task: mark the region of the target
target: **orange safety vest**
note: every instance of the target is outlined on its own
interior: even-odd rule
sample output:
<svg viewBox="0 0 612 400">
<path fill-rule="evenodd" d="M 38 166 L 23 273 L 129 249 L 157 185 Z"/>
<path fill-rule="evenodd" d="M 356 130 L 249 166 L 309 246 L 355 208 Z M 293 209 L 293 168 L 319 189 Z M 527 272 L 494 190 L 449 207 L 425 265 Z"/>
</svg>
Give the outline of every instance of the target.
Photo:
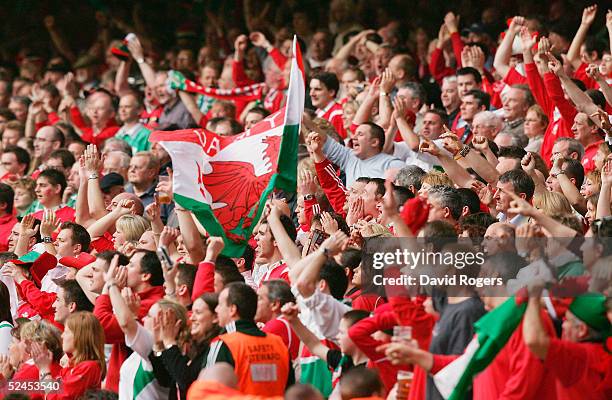
<svg viewBox="0 0 612 400">
<path fill-rule="evenodd" d="M 218 336 L 229 348 L 235 363 L 234 370 L 239 380 L 238 385 L 238 390 L 243 393 L 264 396 L 283 396 L 286 386 L 289 370 L 289 355 L 288 350 L 281 338 L 275 335 L 257 336 L 248 335 L 240 332 L 233 332 Z"/>
</svg>

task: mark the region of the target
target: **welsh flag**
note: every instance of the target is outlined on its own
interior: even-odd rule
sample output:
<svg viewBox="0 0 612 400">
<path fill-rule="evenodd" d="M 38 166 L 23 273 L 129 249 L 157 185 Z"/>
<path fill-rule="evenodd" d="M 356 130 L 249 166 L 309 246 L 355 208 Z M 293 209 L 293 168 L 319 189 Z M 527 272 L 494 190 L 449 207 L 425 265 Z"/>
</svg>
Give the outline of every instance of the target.
<svg viewBox="0 0 612 400">
<path fill-rule="evenodd" d="M 239 135 L 223 137 L 212 132 L 200 129 L 183 130 L 170 132 L 156 131 L 150 137 L 151 142 L 159 142 L 172 158 L 174 173 L 173 189 L 175 202 L 195 215 L 210 235 L 223 237 L 226 245 L 223 254 L 232 257 L 240 257 L 246 243 L 263 211 L 266 200 L 275 189 L 291 192 L 296 190 L 297 160 L 297 150 L 300 124 L 304 106 L 305 90 L 305 77 L 301 53 L 295 37 L 293 43 L 293 53 L 287 102 L 285 107 Z"/>
<path fill-rule="evenodd" d="M 519 325 L 526 310 L 527 305 L 524 297 L 517 297 L 513 296 L 478 320 L 475 324 L 475 337 L 468 345 L 464 353 L 458 358 L 434 375 L 434 382 L 439 392 L 445 399 L 454 400 L 463 399 L 465 393 L 469 388 L 475 375 L 484 370 L 494 359 L 499 352 L 506 344 Z"/>
</svg>

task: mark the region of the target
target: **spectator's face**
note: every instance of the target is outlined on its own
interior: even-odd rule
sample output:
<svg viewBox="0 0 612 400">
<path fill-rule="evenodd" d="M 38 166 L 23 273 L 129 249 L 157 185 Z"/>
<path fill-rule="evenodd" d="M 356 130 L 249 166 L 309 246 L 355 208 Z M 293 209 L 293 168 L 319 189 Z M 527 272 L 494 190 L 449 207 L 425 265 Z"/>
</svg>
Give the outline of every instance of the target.
<svg viewBox="0 0 612 400">
<path fill-rule="evenodd" d="M 264 119 L 263 115 L 259 113 L 253 112 L 248 112 L 245 118 L 245 129 L 249 129 L 256 124 Z"/>
<path fill-rule="evenodd" d="M 550 171 L 550 173 L 546 180 L 545 184 L 548 191 L 554 192 L 563 193 L 563 192 L 557 178 L 552 175 L 557 174 L 560 172 L 557 168 L 553 167 L 552 167 Z"/>
<path fill-rule="evenodd" d="M 268 290 L 267 286 L 263 285 L 258 288 L 257 293 L 258 296 L 257 309 L 255 317 L 255 321 L 258 322 L 265 323 L 269 321 L 274 317 L 272 308 L 272 304 L 268 296 Z"/>
<path fill-rule="evenodd" d="M 596 125 L 589 125 L 589 117 L 584 113 L 581 112 L 576 114 L 571 130 L 574 135 L 574 138 L 584 144 L 589 143 L 591 140 L 595 126 Z"/>
<path fill-rule="evenodd" d="M 591 226 L 596 217 L 596 210 L 597 206 L 590 201 L 587 201 L 587 213 L 585 214 L 585 218 L 589 225 L 590 226 Z"/>
<path fill-rule="evenodd" d="M 138 290 L 142 285 L 143 281 L 143 276 L 141 268 L 141 261 L 144 255 L 144 252 L 136 252 L 131 258 L 129 263 L 127 267 L 127 286 L 134 290 Z"/>
<path fill-rule="evenodd" d="M 593 182 L 590 178 L 586 178 L 581 188 L 580 192 L 582 196 L 586 198 L 590 196 L 595 193 L 598 193 L 601 186 Z"/>
<path fill-rule="evenodd" d="M 176 60 L 176 69 L 181 70 L 193 70 L 195 61 L 193 52 L 189 50 L 181 50 L 178 54 Z"/>
<path fill-rule="evenodd" d="M 529 106 L 526 100 L 524 91 L 520 89 L 515 88 L 511 88 L 501 101 L 503 102 L 504 118 L 508 121 L 513 121 L 525 117 Z"/>
<path fill-rule="evenodd" d="M 108 190 L 104 191 L 103 190 L 104 202 L 105 207 L 107 210 L 110 206 L 114 198 L 119 195 L 125 192 L 125 191 L 124 187 L 120 185 L 110 187 Z"/>
<path fill-rule="evenodd" d="M 139 106 L 136 98 L 132 95 L 126 95 L 121 98 L 119 104 L 119 120 L 123 123 L 132 123 L 138 121 L 139 115 L 141 110 Z"/>
<path fill-rule="evenodd" d="M 572 312 L 568 310 L 564 321 L 562 325 L 562 339 L 572 342 L 579 342 L 587 335 L 588 331 L 587 326 L 575 316 Z"/>
<path fill-rule="evenodd" d="M 525 134 L 530 138 L 534 138 L 544 134 L 546 130 L 547 126 L 540 116 L 534 111 L 532 110 L 527 112 L 527 114 L 525 118 L 524 129 Z"/>
<path fill-rule="evenodd" d="M 408 88 L 400 88 L 397 92 L 397 97 L 403 100 L 407 101 L 408 109 L 415 113 L 419 111 L 421 105 L 419 98 L 415 96 L 412 90 Z"/>
<path fill-rule="evenodd" d="M 312 101 L 312 105 L 318 108 L 323 108 L 335 99 L 335 92 L 327 88 L 322 82 L 317 79 L 312 79 L 310 85 L 310 96 Z"/>
<path fill-rule="evenodd" d="M 226 120 L 218 122 L 215 127 L 214 132 L 221 136 L 231 136 L 234 134 L 232 129 L 231 122 L 229 121 L 224 121 Z"/>
<path fill-rule="evenodd" d="M 601 171 L 606 160 L 607 156 L 607 154 L 600 148 L 599 147 L 594 157 L 594 163 L 597 170 Z"/>
<path fill-rule="evenodd" d="M 224 104 L 219 102 L 215 102 L 211 108 L 211 116 L 212 118 L 225 117 L 233 117 L 230 113 L 230 108 L 225 105 Z"/>
<path fill-rule="evenodd" d="M 365 185 L 365 188 L 363 197 L 364 203 L 364 209 L 365 215 L 369 215 L 375 218 L 380 214 L 377 208 L 377 205 L 380 200 L 380 196 L 376 193 L 377 189 L 377 185 L 373 182 L 370 182 Z"/>
<path fill-rule="evenodd" d="M 506 172 L 518 168 L 516 167 L 520 165 L 520 160 L 513 158 L 505 157 L 501 157 L 497 160 L 499 161 L 497 165 L 496 164 L 496 169 L 497 171 L 500 175 Z"/>
<path fill-rule="evenodd" d="M 126 237 L 124 233 L 118 226 L 112 236 L 112 239 L 115 250 L 120 250 L 126 242 Z"/>
<path fill-rule="evenodd" d="M 17 145 L 18 142 L 21 137 L 21 135 L 19 131 L 14 129 L 5 129 L 2 134 L 2 146 L 5 148 L 9 146 L 13 146 Z"/>
<path fill-rule="evenodd" d="M 163 73 L 159 73 L 156 77 L 155 82 L 156 86 L 155 87 L 155 92 L 158 101 L 160 105 L 164 106 L 172 101 L 176 96 L 176 94 L 171 94 L 167 89 L 166 82 L 167 74 Z"/>
<path fill-rule="evenodd" d="M 443 207 L 439 199 L 435 196 L 428 196 L 427 200 L 430 206 L 427 222 L 431 222 L 437 220 L 445 220 L 450 217 L 450 213 L 448 207 Z"/>
<path fill-rule="evenodd" d="M 128 179 L 130 183 L 135 184 L 152 184 L 156 176 L 158 171 L 153 168 L 149 168 L 149 158 L 145 156 L 136 156 L 131 159 L 129 168 L 128 173 Z"/>
<path fill-rule="evenodd" d="M 459 95 L 458 88 L 458 84 L 456 81 L 454 82 L 443 81 L 441 89 L 441 100 L 443 107 L 449 111 L 453 111 L 460 105 L 461 101 Z"/>
<path fill-rule="evenodd" d="M 73 241 L 72 232 L 70 229 L 62 229 L 59 233 L 54 243 L 58 257 L 72 257 L 77 255 L 81 252 L 77 250 L 76 245 Z"/>
<path fill-rule="evenodd" d="M 349 92 L 350 89 L 354 87 L 358 84 L 360 83 L 358 76 L 356 72 L 352 70 L 347 70 L 342 74 L 341 81 L 342 89 L 345 95 Z"/>
<path fill-rule="evenodd" d="M 299 196 L 298 199 L 296 209 L 295 211 L 297 215 L 297 219 L 299 224 L 305 224 L 308 222 L 306 218 L 305 211 L 304 200 L 302 196 Z"/>
<path fill-rule="evenodd" d="M 462 97 L 461 110 L 461 116 L 466 122 L 471 122 L 476 114 L 481 111 L 481 107 L 479 105 L 478 101 L 474 96 L 470 94 Z"/>
<path fill-rule="evenodd" d="M 62 335 L 62 348 L 65 353 L 72 353 L 74 352 L 76 348 L 75 343 L 74 334 L 70 329 L 69 327 L 65 326 Z"/>
<path fill-rule="evenodd" d="M 201 72 L 199 80 L 203 87 L 217 87 L 217 82 L 219 77 L 217 71 L 213 68 L 206 66 L 201 69 Z"/>
<path fill-rule="evenodd" d="M 365 192 L 365 183 L 363 182 L 355 181 L 348 189 L 348 193 L 347 200 L 345 203 L 344 208 L 347 212 L 351 204 L 353 204 L 356 200 L 358 198 L 363 196 Z"/>
<path fill-rule="evenodd" d="M 472 125 L 472 130 L 475 135 L 485 136 L 489 141 L 494 140 L 497 136 L 497 130 L 495 125 L 488 123 L 485 118 L 480 117 L 480 113 L 474 117 Z"/>
<path fill-rule="evenodd" d="M 377 147 L 376 140 L 372 138 L 370 131 L 371 127 L 367 125 L 360 125 L 356 130 L 353 139 L 353 152 L 356 157 L 361 158 L 366 158 L 374 152 L 375 152 Z"/>
<path fill-rule="evenodd" d="M 59 158 L 49 158 L 45 164 L 47 168 L 57 170 L 61 172 L 65 175 L 66 175 L 66 171 L 63 164 L 61 159 Z"/>
<path fill-rule="evenodd" d="M 95 262 L 91 264 L 91 274 L 88 281 L 89 283 L 89 290 L 95 293 L 101 293 L 105 282 L 105 274 L 107 270 L 108 265 L 103 259 L 97 258 Z"/>
<path fill-rule="evenodd" d="M 151 151 L 156 158 L 160 161 L 162 165 L 171 160 L 169 155 L 159 142 L 155 142 L 151 148 Z"/>
<path fill-rule="evenodd" d="M 191 325 L 190 332 L 193 339 L 197 341 L 204 338 L 207 333 L 212 329 L 215 323 L 217 323 L 217 317 L 214 310 L 210 310 L 206 302 L 198 297 L 193 304 L 192 313 L 190 317 Z"/>
<path fill-rule="evenodd" d="M 143 250 L 156 251 L 155 236 L 152 230 L 149 230 L 144 232 L 138 241 L 137 248 Z"/>
<path fill-rule="evenodd" d="M 426 138 L 431 139 L 435 139 L 439 137 L 444 131 L 443 126 L 445 122 L 441 119 L 439 115 L 434 113 L 429 112 L 425 114 L 423 121 L 423 126 L 420 135 Z"/>
<path fill-rule="evenodd" d="M 93 126 L 105 126 L 108 121 L 114 116 L 114 111 L 112 107 L 111 99 L 106 95 L 101 93 L 97 93 L 92 96 L 89 100 L 87 106 L 87 114 Z"/>
<path fill-rule="evenodd" d="M 10 234 L 8 238 L 8 251 L 14 251 L 18 239 L 20 234 L 20 224 L 18 221 L 13 227 L 10 232 Z M 17 203 L 17 199 L 15 199 L 15 207 L 18 207 L 16 203 Z M 17 190 L 24 190 L 22 189 L 17 189 L 15 193 L 17 198 Z"/>
<path fill-rule="evenodd" d="M 54 318 L 57 323 L 63 324 L 71 312 L 68 304 L 66 304 L 65 293 L 64 289 L 60 287 L 57 293 L 57 296 L 55 300 L 52 305 L 55 311 Z"/>
<path fill-rule="evenodd" d="M 52 151 L 60 147 L 60 141 L 57 140 L 54 133 L 53 128 L 49 127 L 44 127 L 39 129 L 34 140 L 34 156 L 40 158 L 44 158 L 48 156 Z"/>
<path fill-rule="evenodd" d="M 327 34 L 323 32 L 318 32 L 313 35 L 311 41 L 310 52 L 313 59 L 319 61 L 323 61 L 330 57 L 330 53 Z"/>
<path fill-rule="evenodd" d="M 232 321 L 231 308 L 228 304 L 228 289 L 223 289 L 219 295 L 218 304 L 216 308 L 216 312 L 218 319 L 219 326 L 224 327 Z"/>
<path fill-rule="evenodd" d="M 308 20 L 308 16 L 304 13 L 300 12 L 294 12 L 292 20 L 293 27 L 295 31 L 298 35 L 307 36 L 310 30 L 310 24 Z"/>
<path fill-rule="evenodd" d="M 565 141 L 561 141 L 559 142 L 555 142 L 553 146 L 551 158 L 552 161 L 556 155 L 560 155 L 564 158 L 568 158 L 571 156 L 569 152 L 569 142 Z M 575 153 L 571 154 L 574 155 Z M 574 158 L 576 157 L 571 157 Z"/>
<path fill-rule="evenodd" d="M 347 105 L 345 104 L 343 108 L 343 113 L 342 117 L 343 121 L 343 125 L 345 129 L 349 129 L 356 114 L 356 109 L 351 105 Z"/>
<path fill-rule="evenodd" d="M 379 47 L 376 51 L 374 57 L 374 63 L 377 73 L 382 73 L 389 64 L 393 56 L 390 48 L 384 47 Z"/>
<path fill-rule="evenodd" d="M 16 117 L 17 120 L 23 123 L 25 123 L 25 122 L 27 115 L 28 109 L 26 105 L 21 102 L 11 100 L 8 107 L 10 111 L 14 113 Z"/>
<path fill-rule="evenodd" d="M 74 142 L 69 145 L 68 146 L 67 148 L 75 158 L 78 161 L 81 155 L 83 155 L 86 147 L 83 143 L 78 142 Z"/>
<path fill-rule="evenodd" d="M 18 163 L 16 155 L 13 153 L 3 153 L 0 158 L 2 166 L 5 170 L 7 172 L 11 174 L 15 174 L 20 176 L 24 174 L 25 166 Z"/>
<path fill-rule="evenodd" d="M 41 204 L 45 206 L 52 205 L 61 201 L 61 187 L 59 184 L 55 185 L 50 182 L 46 177 L 38 177 L 36 184 L 35 191 L 37 198 Z"/>
<path fill-rule="evenodd" d="M 346 319 L 342 318 L 340 322 L 338 330 L 338 333 L 336 338 L 339 344 L 340 350 L 341 348 L 342 353 L 347 354 L 353 354 L 355 351 L 355 345 L 348 335 L 349 325 Z"/>
<path fill-rule="evenodd" d="M 255 238 L 257 245 L 255 250 L 256 256 L 256 263 L 261 264 L 268 263 L 274 254 L 275 247 L 269 227 L 267 224 L 260 224 Z"/>
<path fill-rule="evenodd" d="M 29 191 L 25 189 L 21 188 L 16 188 L 15 191 L 14 202 L 14 206 L 18 209 L 25 209 L 30 206 L 34 199 Z"/>
<path fill-rule="evenodd" d="M 514 189 L 512 183 L 508 182 L 504 183 L 498 182 L 497 185 L 497 189 L 494 195 L 494 198 L 496 202 L 496 211 L 506 213 L 510 205 L 511 200 L 512 202 L 512 197 L 501 190 L 502 189 L 508 192 L 514 193 Z"/>
<path fill-rule="evenodd" d="M 482 245 L 484 251 L 489 257 L 502 251 L 507 251 L 512 250 L 513 247 L 511 242 L 512 238 L 506 230 L 501 227 L 499 223 L 494 223 L 488 227 L 485 233 Z"/>
<path fill-rule="evenodd" d="M 458 94 L 460 98 L 463 98 L 470 90 L 477 89 L 481 88 L 472 74 L 468 74 L 464 75 L 457 75 L 457 84 Z"/>
<path fill-rule="evenodd" d="M 117 154 L 112 153 L 108 153 L 104 159 L 103 166 L 103 173 L 108 174 L 112 172 L 117 173 L 123 176 L 124 178 L 127 177 L 127 174 L 129 167 L 127 168 L 121 166 L 121 157 Z"/>
</svg>

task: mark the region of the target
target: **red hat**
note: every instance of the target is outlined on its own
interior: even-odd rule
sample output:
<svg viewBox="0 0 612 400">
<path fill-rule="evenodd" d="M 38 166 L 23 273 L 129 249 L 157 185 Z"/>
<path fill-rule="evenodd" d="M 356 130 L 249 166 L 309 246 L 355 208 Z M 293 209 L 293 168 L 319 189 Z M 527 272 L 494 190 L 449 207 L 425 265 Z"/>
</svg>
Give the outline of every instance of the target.
<svg viewBox="0 0 612 400">
<path fill-rule="evenodd" d="M 35 251 L 32 251 L 18 258 L 20 259 L 8 260 L 16 265 L 21 265 L 28 269 L 32 277 L 32 280 L 40 287 L 42 278 L 46 275 L 46 273 L 57 265 L 57 260 L 55 256 L 47 252 L 42 253 L 42 254 Z"/>
<path fill-rule="evenodd" d="M 410 199 L 406 201 L 400 214 L 401 217 L 414 234 L 416 235 L 418 232 L 427 221 L 430 207 L 426 201 L 417 196 L 417 197 Z"/>
<path fill-rule="evenodd" d="M 71 267 L 79 270 L 88 265 L 92 263 L 96 260 L 96 257 L 90 254 L 85 252 L 81 252 L 78 256 L 74 257 L 62 257 L 59 261 L 59 263 L 67 267 Z"/>
</svg>

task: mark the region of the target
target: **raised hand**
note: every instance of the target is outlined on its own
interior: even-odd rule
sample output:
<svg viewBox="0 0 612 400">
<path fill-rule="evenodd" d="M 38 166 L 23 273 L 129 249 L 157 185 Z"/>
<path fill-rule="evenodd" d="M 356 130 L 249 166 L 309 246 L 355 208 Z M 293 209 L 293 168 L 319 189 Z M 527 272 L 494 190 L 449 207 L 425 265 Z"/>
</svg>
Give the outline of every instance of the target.
<svg viewBox="0 0 612 400">
<path fill-rule="evenodd" d="M 532 49 L 535 45 L 537 38 L 531 35 L 531 34 L 526 26 L 523 26 L 520 31 L 520 35 L 523 52 L 531 52 Z"/>
<path fill-rule="evenodd" d="M 564 73 L 563 67 L 560 61 L 549 52 L 550 53 L 546 53 L 546 55 L 548 59 L 548 68 L 556 75 L 560 77 L 565 76 L 565 71 Z"/>
<path fill-rule="evenodd" d="M 461 150 L 463 146 L 459 140 L 459 139 L 455 133 L 448 131 L 440 136 L 440 139 L 443 139 L 443 147 L 449 152 L 454 155 L 458 154 Z"/>
<path fill-rule="evenodd" d="M 521 16 L 515 16 L 512 20 L 508 30 L 510 34 L 511 33 L 518 34 L 523 26 L 525 26 L 525 18 Z"/>
<path fill-rule="evenodd" d="M 521 166 L 524 171 L 528 174 L 530 174 L 534 172 L 536 164 L 535 159 L 531 152 L 527 152 L 527 154 L 522 158 L 521 162 Z"/>
<path fill-rule="evenodd" d="M 118 204 L 113 211 L 114 212 L 120 216 L 131 214 L 135 213 L 134 212 L 135 201 L 130 199 L 122 199 Z"/>
<path fill-rule="evenodd" d="M 387 179 L 385 182 L 385 193 L 383 197 L 382 207 L 382 211 L 384 215 L 388 218 L 397 214 L 398 212 L 398 208 L 397 201 L 393 189 L 393 184 L 391 180 Z"/>
<path fill-rule="evenodd" d="M 131 40 L 127 41 L 127 46 L 130 53 L 135 60 L 140 60 L 144 59 L 144 51 L 142 45 L 139 40 L 138 37 L 133 37 Z"/>
<path fill-rule="evenodd" d="M 476 135 L 472 140 L 472 144 L 474 148 L 475 149 L 481 152 L 486 151 L 489 147 L 488 139 L 484 136 L 480 135 Z"/>
<path fill-rule="evenodd" d="M 419 146 L 419 152 L 426 153 L 428 153 L 432 155 L 437 157 L 441 155 L 441 152 L 437 145 L 432 141 L 428 139 L 423 139 Z"/>
<path fill-rule="evenodd" d="M 338 231 L 339 230 L 338 226 L 338 222 L 332 217 L 330 213 L 326 212 L 322 212 L 321 215 L 321 224 L 323 229 L 325 233 L 331 235 Z"/>
<path fill-rule="evenodd" d="M 449 12 L 445 15 L 444 19 L 444 23 L 450 33 L 458 32 L 459 21 L 460 17 L 455 15 L 453 12 Z"/>
<path fill-rule="evenodd" d="M 346 219 L 348 225 L 352 225 L 359 220 L 364 218 L 365 211 L 364 210 L 364 203 L 362 197 L 357 197 L 349 206 L 349 208 Z"/>
<path fill-rule="evenodd" d="M 166 347 L 176 344 L 182 327 L 183 325 L 183 321 L 179 320 L 172 309 L 160 309 L 161 319 L 161 328 L 160 337 Z"/>
<path fill-rule="evenodd" d="M 102 168 L 102 161 L 99 156 L 97 146 L 93 144 L 89 144 L 85 150 L 83 155 L 85 160 L 85 167 L 88 173 L 89 174 L 98 173 Z"/>
<path fill-rule="evenodd" d="M 394 87 L 396 82 L 396 78 L 393 74 L 389 68 L 386 68 L 382 75 L 381 74 L 380 88 L 383 92 L 388 94 L 392 91 Z"/>
<path fill-rule="evenodd" d="M 243 58 L 246 52 L 248 44 L 248 40 L 247 36 L 243 34 L 244 35 L 239 35 L 236 39 L 234 43 L 235 55 L 235 59 L 239 61 Z"/>
<path fill-rule="evenodd" d="M 596 64 L 590 64 L 586 69 L 586 73 L 588 77 L 598 82 L 604 80 L 604 79 L 599 70 L 599 66 Z"/>
<path fill-rule="evenodd" d="M 315 154 L 319 154 L 322 153 L 322 143 L 323 141 L 320 133 L 314 131 L 309 133 L 307 137 L 305 142 L 306 142 L 307 149 L 311 155 Z"/>
<path fill-rule="evenodd" d="M 40 229 L 41 236 L 46 237 L 51 237 L 53 233 L 60 227 L 61 223 L 54 212 L 50 210 L 45 210 L 43 213 L 43 218 L 41 222 Z"/>
<path fill-rule="evenodd" d="M 336 231 L 336 232 L 324 241 L 321 245 L 321 247 L 327 250 L 328 255 L 334 256 L 344 250 L 345 250 L 348 245 L 349 238 L 344 232 L 340 231 Z"/>
<path fill-rule="evenodd" d="M 266 48 L 270 46 L 270 43 L 262 32 L 251 32 L 249 36 L 250 41 L 256 46 Z"/>
<path fill-rule="evenodd" d="M 224 247 L 224 242 L 222 238 L 218 237 L 212 236 L 207 239 L 206 244 L 207 244 L 206 251 L 206 261 L 214 262 L 217 258 L 217 257 L 222 251 Z"/>
<path fill-rule="evenodd" d="M 601 174 L 602 184 L 608 186 L 608 187 L 612 186 L 612 160 L 607 160 L 603 167 Z"/>
<path fill-rule="evenodd" d="M 533 216 L 536 209 L 530 204 L 525 200 L 515 194 L 515 193 L 498 188 L 498 190 L 502 190 L 505 193 L 511 196 L 513 200 L 510 202 L 510 206 L 507 211 L 508 213 L 524 215 L 525 216 Z"/>
<path fill-rule="evenodd" d="M 33 214 L 29 214 L 24 216 L 21 222 L 20 227 L 20 236 L 24 237 L 29 238 L 35 235 L 38 231 L 40 225 L 34 226 L 35 219 Z"/>
<path fill-rule="evenodd" d="M 282 306 L 281 311 L 282 314 L 284 319 L 291 323 L 296 321 L 298 317 L 299 313 L 299 308 L 296 304 L 292 302 L 288 302 Z"/>
<path fill-rule="evenodd" d="M 138 316 L 139 310 L 140 310 L 141 302 L 140 296 L 129 287 L 125 286 L 121 291 L 121 294 L 126 304 L 130 310 L 134 317 Z"/>
<path fill-rule="evenodd" d="M 36 341 L 32 341 L 30 347 L 30 354 L 35 364 L 41 372 L 42 371 L 49 372 L 50 367 L 53 359 L 53 356 L 51 352 L 44 343 Z"/>
<path fill-rule="evenodd" d="M 596 16 L 597 10 L 597 6 L 596 4 L 585 8 L 583 11 L 581 24 L 590 26 L 593 23 Z"/>
<path fill-rule="evenodd" d="M 171 244 L 175 243 L 176 239 L 180 236 L 180 232 L 178 229 L 165 226 L 160 236 L 159 243 L 160 247 L 161 246 L 169 247 Z"/>
<path fill-rule="evenodd" d="M 298 193 L 303 195 L 312 194 L 316 193 L 318 189 L 317 178 L 310 170 L 304 169 L 300 171 L 298 179 Z"/>
</svg>

